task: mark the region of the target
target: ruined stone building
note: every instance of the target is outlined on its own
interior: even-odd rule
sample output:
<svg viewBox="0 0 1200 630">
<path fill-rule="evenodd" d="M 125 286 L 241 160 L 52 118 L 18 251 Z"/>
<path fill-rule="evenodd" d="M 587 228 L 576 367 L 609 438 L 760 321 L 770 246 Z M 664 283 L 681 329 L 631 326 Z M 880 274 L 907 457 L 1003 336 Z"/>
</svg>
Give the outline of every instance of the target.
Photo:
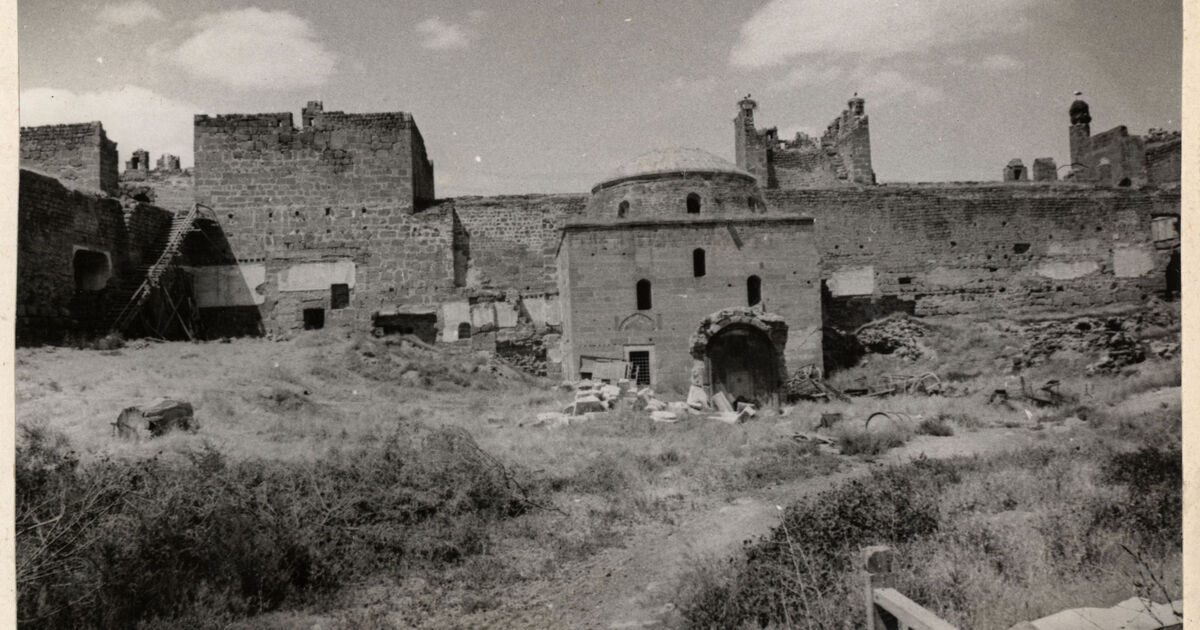
<svg viewBox="0 0 1200 630">
<path fill-rule="evenodd" d="M 1073 103 L 1063 120 L 1072 164 L 1037 158 L 1030 173 L 1019 159 L 1007 163 L 998 182 L 877 185 L 864 99 L 855 96 L 820 138 L 778 139 L 776 130 L 756 128 L 754 100 L 745 97 L 736 108 L 733 164 L 696 149 L 661 150 L 632 160 L 584 194 L 438 198 L 423 136 L 410 113 L 355 114 L 329 111 L 310 101 L 297 127 L 291 114 L 196 115 L 194 125 L 195 167 L 182 171 L 176 158 L 135 151 L 119 175 L 117 153 L 99 123 L 22 129 L 17 342 L 38 343 L 104 333 L 155 262 L 170 258 L 175 287 L 145 308 L 157 314 L 156 334 L 210 338 L 250 334 L 284 338 L 316 328 L 415 334 L 428 342 L 469 344 L 554 376 L 610 378 L 628 375 L 656 387 L 681 390 L 694 383 L 757 399 L 800 366 L 822 363 L 823 335 L 890 313 L 1003 315 L 1133 304 L 1178 288 L 1180 135 L 1162 132 L 1130 137 L 1123 127 L 1092 136 L 1087 103 Z M 176 248 L 168 247 L 185 214 L 188 231 Z"/>
<path fill-rule="evenodd" d="M 1089 104 L 1078 98 L 1070 105 L 1070 176 L 1077 180 L 1119 186 L 1135 186 L 1178 183 L 1180 178 L 1181 135 L 1177 132 L 1170 133 L 1154 129 L 1145 137 L 1129 134 L 1124 124 L 1092 136 L 1090 128 L 1091 118 Z"/>
</svg>

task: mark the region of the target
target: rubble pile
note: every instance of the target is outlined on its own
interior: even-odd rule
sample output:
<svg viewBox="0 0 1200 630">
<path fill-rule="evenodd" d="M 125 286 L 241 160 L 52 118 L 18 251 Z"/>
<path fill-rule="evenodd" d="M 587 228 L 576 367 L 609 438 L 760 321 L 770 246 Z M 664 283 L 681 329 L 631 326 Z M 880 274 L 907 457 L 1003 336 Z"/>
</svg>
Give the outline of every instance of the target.
<svg viewBox="0 0 1200 630">
<path fill-rule="evenodd" d="M 742 402 L 734 403 L 723 393 L 719 392 L 710 398 L 702 387 L 692 386 L 686 401 L 664 401 L 650 388 L 635 389 L 635 384 L 626 379 L 620 379 L 616 385 L 586 380 L 573 383 L 564 381 L 561 388 L 574 392 L 574 400 L 561 411 L 539 413 L 535 422 L 528 426 L 557 428 L 592 420 L 609 411 L 621 409 L 645 414 L 652 422 L 673 423 L 694 416 L 705 417 L 730 424 L 735 424 L 747 421 L 758 413 L 754 405 Z"/>
<path fill-rule="evenodd" d="M 1157 339 L 1149 342 L 1141 340 L 1140 333 L 1147 328 L 1169 326 L 1174 323 L 1159 309 L 1148 309 L 1144 312 L 1129 316 L 1084 317 L 1026 325 L 1020 334 L 1028 340 L 1024 348 L 1012 361 L 1015 370 L 1042 364 L 1055 352 L 1068 351 L 1084 354 L 1101 354 L 1100 359 L 1087 367 L 1089 372 L 1112 372 L 1129 365 L 1140 363 L 1150 356 L 1170 358 L 1178 354 L 1180 345 L 1177 341 Z"/>
<path fill-rule="evenodd" d="M 924 348 L 919 340 L 927 336 L 928 328 L 923 324 L 912 318 L 905 316 L 898 316 L 884 319 L 866 324 L 856 330 L 855 335 L 858 341 L 867 352 L 879 354 L 893 354 L 906 359 L 917 359 L 925 353 Z"/>
</svg>

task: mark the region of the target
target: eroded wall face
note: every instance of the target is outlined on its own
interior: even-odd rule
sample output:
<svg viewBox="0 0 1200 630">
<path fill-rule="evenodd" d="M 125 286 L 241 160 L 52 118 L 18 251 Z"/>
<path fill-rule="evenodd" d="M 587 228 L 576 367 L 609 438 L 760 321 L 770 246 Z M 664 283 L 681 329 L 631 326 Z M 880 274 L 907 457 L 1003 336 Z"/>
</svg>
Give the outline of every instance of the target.
<svg viewBox="0 0 1200 630">
<path fill-rule="evenodd" d="M 57 343 L 74 336 L 90 336 L 100 333 L 106 322 L 105 314 L 110 306 L 117 305 L 121 281 L 129 279 L 128 238 L 120 202 L 71 190 L 52 178 L 21 170 L 18 207 L 18 250 L 17 254 L 16 339 L 18 344 Z M 87 267 L 77 268 L 77 256 Z"/>
<path fill-rule="evenodd" d="M 100 192 L 113 196 L 119 194 L 118 175 L 118 158 L 116 144 L 108 139 L 99 122 L 90 123 L 25 127 L 21 129 L 20 150 L 20 163 L 23 168 L 31 168 L 56 178 L 71 187 Z"/>
<path fill-rule="evenodd" d="M 1121 303 L 1136 303 L 1164 290 L 1166 266 L 1175 242 L 1165 238 L 1156 241 L 1151 225 L 1154 217 L 1179 214 L 1179 191 L 1101 189 L 1073 186 L 1010 189 L 999 186 L 881 187 L 868 192 L 847 190 L 769 191 L 766 197 L 773 208 L 815 217 L 816 241 L 821 251 L 821 274 L 826 282 L 826 316 L 833 325 L 852 327 L 892 310 L 905 310 L 921 315 L 1063 311 Z"/>
<path fill-rule="evenodd" d="M 570 229 L 564 237 L 563 269 L 564 369 L 568 377 L 578 377 L 580 357 L 625 358 L 627 351 L 650 349 L 654 388 L 686 391 L 690 383 L 692 366 L 690 338 L 703 318 L 726 307 L 747 305 L 747 280 L 753 275 L 761 279 L 762 304 L 765 310 L 783 316 L 790 328 L 785 358 L 790 369 L 821 360 L 819 263 L 811 225 L 745 222 L 682 225 L 662 228 Z M 636 287 L 639 280 L 651 281 L 651 309 L 638 310 Z M 695 276 L 695 249 L 705 250 L 705 275 Z"/>
<path fill-rule="evenodd" d="M 558 229 L 565 215 L 579 212 L 587 201 L 584 195 L 532 195 L 528 196 L 459 198 L 452 201 L 461 227 L 456 246 L 462 279 L 460 284 L 468 289 L 491 288 L 524 292 L 558 292 L 555 257 L 559 239 Z"/>
</svg>

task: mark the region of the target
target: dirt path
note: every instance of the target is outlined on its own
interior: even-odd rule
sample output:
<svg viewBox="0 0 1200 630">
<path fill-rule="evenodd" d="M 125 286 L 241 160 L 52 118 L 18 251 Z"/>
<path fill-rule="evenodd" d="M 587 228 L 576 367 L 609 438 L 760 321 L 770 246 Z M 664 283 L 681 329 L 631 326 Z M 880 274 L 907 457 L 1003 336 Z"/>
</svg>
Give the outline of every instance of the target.
<svg viewBox="0 0 1200 630">
<path fill-rule="evenodd" d="M 453 627 L 556 628 L 669 628 L 683 626 L 674 604 L 679 579 L 699 560 L 726 558 L 736 552 L 743 542 L 767 534 L 780 518 L 779 507 L 869 472 L 871 464 L 858 461 L 839 473 L 765 488 L 727 501 L 700 505 L 677 516 L 678 525 L 653 524 L 634 531 L 623 547 L 607 549 L 579 564 L 564 569 L 553 579 L 515 586 L 502 607 L 455 621 Z M 918 437 L 911 443 L 888 454 L 880 463 L 902 462 L 921 456 L 943 458 L 1013 449 L 1033 442 L 1032 432 L 1019 429 L 991 429 L 945 438 Z"/>
</svg>

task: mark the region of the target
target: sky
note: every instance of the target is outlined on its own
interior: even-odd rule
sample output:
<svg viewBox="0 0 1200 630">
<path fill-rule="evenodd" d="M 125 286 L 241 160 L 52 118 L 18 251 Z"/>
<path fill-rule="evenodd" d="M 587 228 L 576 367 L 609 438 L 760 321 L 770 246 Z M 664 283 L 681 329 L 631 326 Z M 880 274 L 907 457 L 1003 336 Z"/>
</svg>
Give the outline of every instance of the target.
<svg viewBox="0 0 1200 630">
<path fill-rule="evenodd" d="M 101 121 L 125 161 L 136 148 L 181 155 L 184 166 L 192 165 L 192 115 L 294 111 L 310 100 L 322 100 L 328 112 L 411 111 L 434 161 L 437 196 L 586 192 L 609 171 L 643 153 L 665 147 L 697 147 L 733 161 L 733 120 L 740 97 L 754 95 L 759 127 L 776 126 L 786 138 L 798 131 L 819 135 L 857 91 L 870 117 L 873 165 L 880 182 L 998 180 L 1008 160 L 1048 157 L 1067 164 L 1067 109 L 1077 89 L 1091 105 L 1093 133 L 1124 124 L 1133 133 L 1180 128 L 1182 9 L 1178 0 L 1097 3 L 1089 0 L 898 0 L 616 1 L 517 0 L 505 2 L 341 0 L 223 0 L 155 1 L 21 0 L 18 4 L 21 125 Z"/>
</svg>

